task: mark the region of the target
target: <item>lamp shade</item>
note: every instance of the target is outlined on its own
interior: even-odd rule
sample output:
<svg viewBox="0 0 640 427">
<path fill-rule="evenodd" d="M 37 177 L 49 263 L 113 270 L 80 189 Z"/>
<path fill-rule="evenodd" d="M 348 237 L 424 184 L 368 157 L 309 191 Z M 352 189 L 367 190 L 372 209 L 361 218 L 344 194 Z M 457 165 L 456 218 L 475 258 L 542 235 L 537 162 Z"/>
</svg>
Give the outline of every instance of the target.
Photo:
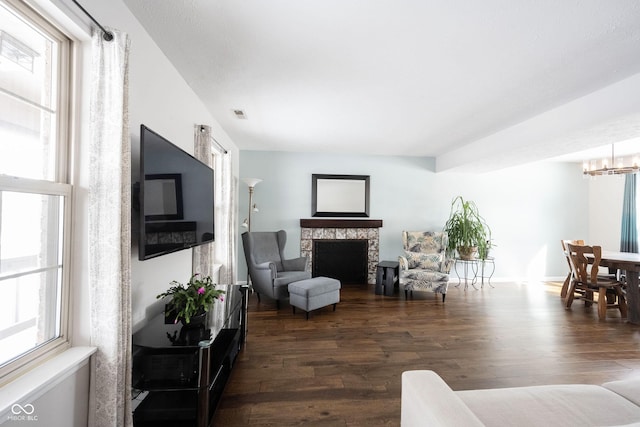
<svg viewBox="0 0 640 427">
<path fill-rule="evenodd" d="M 254 186 L 263 180 L 256 178 L 243 178 L 243 181 L 251 188 L 256 187 Z"/>
</svg>

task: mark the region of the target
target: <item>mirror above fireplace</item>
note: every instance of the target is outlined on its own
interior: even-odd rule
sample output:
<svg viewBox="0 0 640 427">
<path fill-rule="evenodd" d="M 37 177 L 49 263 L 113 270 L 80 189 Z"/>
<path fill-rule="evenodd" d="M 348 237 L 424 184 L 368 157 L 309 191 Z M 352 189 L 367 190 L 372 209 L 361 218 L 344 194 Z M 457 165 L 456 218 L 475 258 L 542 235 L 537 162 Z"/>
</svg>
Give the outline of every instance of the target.
<svg viewBox="0 0 640 427">
<path fill-rule="evenodd" d="M 346 175 L 324 174 L 312 174 L 312 217 L 369 217 L 369 202 L 370 176 L 366 175 Z"/>
</svg>

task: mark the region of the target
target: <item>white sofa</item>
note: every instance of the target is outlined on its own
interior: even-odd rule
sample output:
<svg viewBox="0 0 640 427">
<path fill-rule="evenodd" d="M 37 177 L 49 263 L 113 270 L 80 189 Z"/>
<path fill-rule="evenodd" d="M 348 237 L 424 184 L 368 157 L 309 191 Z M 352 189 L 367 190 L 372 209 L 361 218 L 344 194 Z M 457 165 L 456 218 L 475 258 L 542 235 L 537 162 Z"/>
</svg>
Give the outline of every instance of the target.
<svg viewBox="0 0 640 427">
<path fill-rule="evenodd" d="M 597 385 L 574 384 L 570 385 L 549 385 L 496 389 L 453 391 L 435 372 L 426 370 L 405 371 L 402 375 L 401 419 L 401 427 L 426 426 L 432 427 L 441 426 L 459 427 L 482 426 L 542 426 L 546 427 L 563 426 L 640 426 L 640 377 Z"/>
</svg>

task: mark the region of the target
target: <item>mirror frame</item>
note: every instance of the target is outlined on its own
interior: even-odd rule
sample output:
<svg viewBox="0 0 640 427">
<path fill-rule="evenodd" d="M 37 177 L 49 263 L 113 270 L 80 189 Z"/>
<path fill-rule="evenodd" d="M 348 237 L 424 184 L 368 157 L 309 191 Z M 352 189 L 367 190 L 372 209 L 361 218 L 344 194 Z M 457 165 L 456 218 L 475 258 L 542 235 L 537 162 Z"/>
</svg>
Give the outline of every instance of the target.
<svg viewBox="0 0 640 427">
<path fill-rule="evenodd" d="M 370 197 L 370 175 L 347 175 L 325 174 L 312 174 L 312 217 L 369 217 Z M 342 181 L 364 181 L 364 205 L 361 210 L 352 211 L 347 209 L 331 211 L 319 211 L 317 207 L 323 205 L 323 200 L 318 200 L 318 180 L 335 180 L 337 184 Z"/>
</svg>

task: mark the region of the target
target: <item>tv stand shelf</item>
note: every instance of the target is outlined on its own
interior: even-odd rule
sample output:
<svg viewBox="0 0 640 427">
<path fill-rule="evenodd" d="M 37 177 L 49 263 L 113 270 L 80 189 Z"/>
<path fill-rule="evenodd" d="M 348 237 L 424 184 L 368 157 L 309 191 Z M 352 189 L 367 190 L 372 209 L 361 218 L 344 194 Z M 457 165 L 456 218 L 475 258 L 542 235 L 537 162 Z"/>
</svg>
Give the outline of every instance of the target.
<svg viewBox="0 0 640 427">
<path fill-rule="evenodd" d="M 216 301 L 210 309 L 206 326 L 192 335 L 193 329 L 183 333 L 181 324 L 165 323 L 164 312 L 157 316 L 133 336 L 133 385 L 135 389 L 148 392 L 143 401 L 134 409 L 134 427 L 160 426 L 185 427 L 210 427 L 217 406 L 236 358 L 245 341 L 247 287 L 243 285 L 218 285 L 217 287 L 225 291 L 224 302 Z M 188 337 L 198 337 L 181 345 L 176 345 L 169 339 L 177 334 Z M 203 336 L 211 339 L 199 340 Z"/>
</svg>

